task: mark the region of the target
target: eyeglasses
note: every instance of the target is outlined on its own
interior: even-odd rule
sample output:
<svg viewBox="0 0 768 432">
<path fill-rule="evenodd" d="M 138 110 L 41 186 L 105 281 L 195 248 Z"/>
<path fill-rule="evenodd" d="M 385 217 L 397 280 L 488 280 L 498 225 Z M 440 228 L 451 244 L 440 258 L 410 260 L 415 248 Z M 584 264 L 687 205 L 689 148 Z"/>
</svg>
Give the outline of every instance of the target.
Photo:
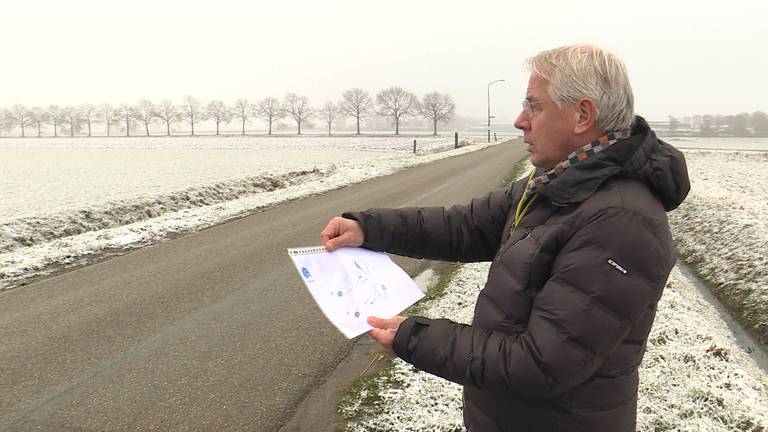
<svg viewBox="0 0 768 432">
<path fill-rule="evenodd" d="M 522 107 L 525 111 L 528 117 L 533 117 L 537 112 L 541 110 L 541 106 L 554 101 L 542 101 L 532 102 L 527 99 L 523 99 L 522 103 Z"/>
</svg>

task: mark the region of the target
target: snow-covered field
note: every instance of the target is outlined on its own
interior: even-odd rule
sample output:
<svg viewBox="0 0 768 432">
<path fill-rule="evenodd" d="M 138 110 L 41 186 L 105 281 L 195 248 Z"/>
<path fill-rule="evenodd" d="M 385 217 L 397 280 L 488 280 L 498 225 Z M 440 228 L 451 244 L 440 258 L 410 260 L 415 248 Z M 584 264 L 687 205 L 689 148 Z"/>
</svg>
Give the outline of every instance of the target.
<svg viewBox="0 0 768 432">
<path fill-rule="evenodd" d="M 674 145 L 678 148 L 683 150 L 696 149 L 723 150 L 740 150 L 747 151 L 751 150 L 760 151 L 764 151 L 768 150 L 768 138 L 711 138 L 689 137 L 662 137 L 662 139 Z"/>
<path fill-rule="evenodd" d="M 742 323 L 768 345 L 768 151 L 730 151 L 686 150 L 686 157 L 692 182 L 692 190 L 685 202 L 676 210 L 669 214 L 675 240 L 682 258 L 691 264 L 703 279 L 708 281 L 717 297 L 731 308 Z"/>
<path fill-rule="evenodd" d="M 146 137 L 142 136 L 122 137 L 92 137 L 24 138 L 3 138 L 0 142 L 0 148 L 68 148 L 159 149 L 211 149 L 220 150 L 227 149 L 234 150 L 291 149 L 323 149 L 381 151 L 412 151 L 413 138 L 417 140 L 417 151 L 423 145 L 428 149 L 444 148 L 453 145 L 453 134 L 434 137 L 430 135 L 408 136 L 381 135 L 341 136 L 306 135 L 298 136 L 294 135 L 252 136 L 229 135 L 215 136 L 158 136 Z M 483 137 L 473 136 L 468 139 L 480 141 Z"/>
<path fill-rule="evenodd" d="M 732 322 L 727 312 L 709 298 L 707 288 L 698 286 L 699 280 L 680 265 L 673 270 L 662 298 L 641 369 L 637 429 L 641 431 L 768 431 L 768 360 L 764 351 Z M 673 145 L 705 149 L 725 148 L 746 150 L 685 150 L 693 189 L 685 203 L 669 215 L 675 240 L 695 271 L 709 281 L 720 298 L 730 302 L 737 318 L 765 337 L 768 326 L 768 229 L 768 140 L 728 140 L 688 139 L 683 142 L 673 141 Z M 370 387 L 378 389 L 378 397 L 358 393 L 357 398 L 376 401 L 373 407 L 361 407 L 346 403 L 341 406 L 341 414 L 350 419 L 347 431 L 462 431 L 460 386 L 416 370 L 398 359 L 395 364 Z M 434 317 L 447 317 L 459 322 L 470 322 L 476 297 L 487 276 L 488 264 L 463 265 L 444 296 L 423 306 L 423 315 Z M 377 414 L 359 416 L 358 410 Z"/>
<path fill-rule="evenodd" d="M 413 137 L 295 137 L 201 137 L 6 139 L 0 140 L 0 238 L 0 290 L 11 288 L 31 277 L 44 274 L 61 266 L 77 264 L 93 254 L 148 245 L 175 233 L 200 229 L 284 201 L 322 192 L 426 162 L 484 148 L 482 143 L 453 150 L 453 136 L 417 137 L 417 154 L 413 154 Z"/>
</svg>

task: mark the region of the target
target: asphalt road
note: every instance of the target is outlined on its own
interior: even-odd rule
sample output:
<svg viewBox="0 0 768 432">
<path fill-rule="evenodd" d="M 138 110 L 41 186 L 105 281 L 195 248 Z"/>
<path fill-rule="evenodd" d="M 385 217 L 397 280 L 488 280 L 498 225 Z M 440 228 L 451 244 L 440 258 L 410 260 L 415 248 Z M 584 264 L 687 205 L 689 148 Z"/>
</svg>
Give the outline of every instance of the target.
<svg viewBox="0 0 768 432">
<path fill-rule="evenodd" d="M 379 207 L 465 203 L 495 187 L 524 153 L 523 143 L 515 142 L 432 163 L 281 206 L 0 294 L 0 430 L 122 431 L 127 430 L 160 430 L 272 431 L 278 429 L 306 394 L 319 385 L 350 349 L 351 343 L 327 322 L 307 292 L 284 250 L 289 247 L 319 244 L 319 233 L 327 220 L 345 210 Z M 397 260 L 412 274 L 420 266 L 418 260 Z"/>
</svg>

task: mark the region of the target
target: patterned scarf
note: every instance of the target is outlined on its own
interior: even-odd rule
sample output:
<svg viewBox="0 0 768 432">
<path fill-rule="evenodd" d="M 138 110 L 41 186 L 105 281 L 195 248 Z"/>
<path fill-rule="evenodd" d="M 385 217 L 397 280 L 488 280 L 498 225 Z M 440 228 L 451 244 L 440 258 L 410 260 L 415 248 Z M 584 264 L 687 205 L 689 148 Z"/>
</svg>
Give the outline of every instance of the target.
<svg viewBox="0 0 768 432">
<path fill-rule="evenodd" d="M 581 147 L 573 152 L 564 160 L 560 162 L 551 170 L 535 178 L 528 183 L 528 188 L 525 194 L 526 199 L 538 191 L 542 187 L 558 177 L 568 168 L 578 162 L 580 162 L 604 150 L 620 140 L 625 139 L 630 137 L 630 130 L 622 130 L 608 133 Z"/>
<path fill-rule="evenodd" d="M 534 178 L 535 173 L 535 169 L 530 173 L 526 191 L 521 198 L 516 207 L 515 215 L 511 231 L 514 232 L 530 209 L 538 195 L 538 190 L 543 186 L 560 176 L 567 168 L 592 156 L 604 150 L 618 141 L 630 137 L 630 130 L 621 130 L 623 131 L 610 132 L 583 146 L 571 153 L 565 160 L 560 162 L 551 170 L 539 176 Z"/>
</svg>

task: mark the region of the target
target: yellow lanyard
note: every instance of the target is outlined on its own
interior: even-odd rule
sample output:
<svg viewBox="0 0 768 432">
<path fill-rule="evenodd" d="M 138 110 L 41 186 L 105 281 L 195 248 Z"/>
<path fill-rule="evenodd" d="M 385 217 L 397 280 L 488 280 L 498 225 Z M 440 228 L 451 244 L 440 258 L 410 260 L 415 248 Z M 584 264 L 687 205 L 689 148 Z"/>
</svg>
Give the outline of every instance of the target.
<svg viewBox="0 0 768 432">
<path fill-rule="evenodd" d="M 524 216 L 527 214 L 538 195 L 537 191 L 530 199 L 526 199 L 526 194 L 529 188 L 531 182 L 536 172 L 535 169 L 530 172 L 526 186 L 519 202 L 517 206 L 513 223 L 513 227 L 512 231 L 514 231 L 520 223 Z"/>
</svg>

